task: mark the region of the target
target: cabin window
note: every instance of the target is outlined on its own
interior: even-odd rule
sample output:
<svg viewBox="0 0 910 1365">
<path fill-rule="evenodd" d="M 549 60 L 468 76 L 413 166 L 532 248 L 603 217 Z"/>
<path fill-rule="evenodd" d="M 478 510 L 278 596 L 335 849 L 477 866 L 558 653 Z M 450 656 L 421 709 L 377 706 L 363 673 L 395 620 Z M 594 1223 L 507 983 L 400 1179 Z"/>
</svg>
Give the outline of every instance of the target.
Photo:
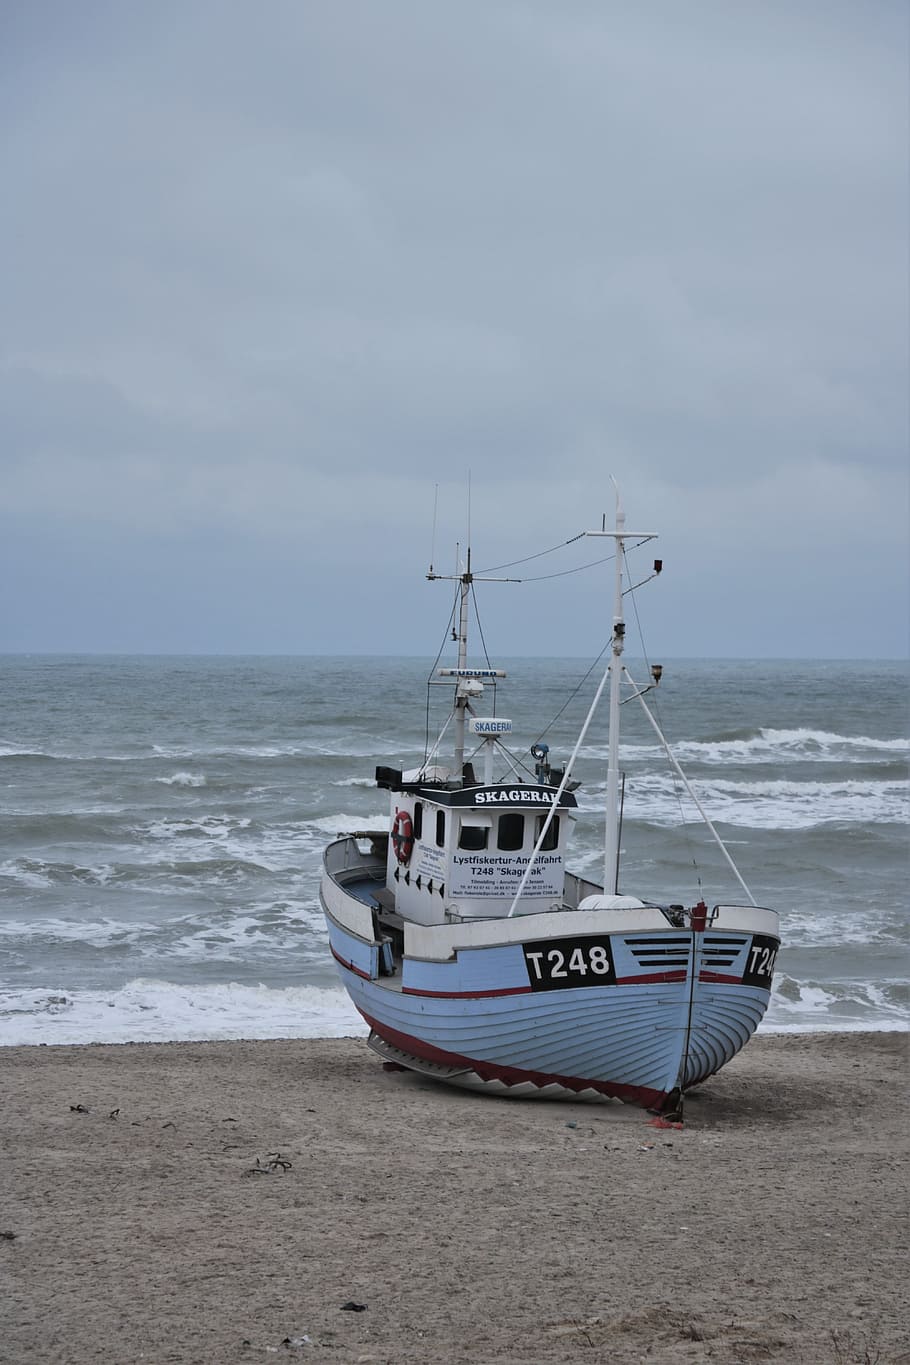
<svg viewBox="0 0 910 1365">
<path fill-rule="evenodd" d="M 444 847 L 445 843 L 445 810 L 438 810 L 436 816 L 436 825 L 435 842 L 438 847 Z"/>
<path fill-rule="evenodd" d="M 513 851 L 521 849 L 524 843 L 524 833 L 525 821 L 523 813 L 517 812 L 507 812 L 499 816 L 497 846 L 500 851 Z"/>
<path fill-rule="evenodd" d="M 487 848 L 489 832 L 489 825 L 463 822 L 460 827 L 458 848 L 469 851 L 481 851 Z"/>
<path fill-rule="evenodd" d="M 420 840 L 422 835 L 422 821 L 423 807 L 422 802 L 418 801 L 414 804 L 413 827 L 413 833 L 415 840 Z"/>
<path fill-rule="evenodd" d="M 558 846 L 559 838 L 559 829 L 560 817 L 554 814 L 541 847 L 541 851 L 552 851 Z M 541 814 L 537 821 L 537 839 L 539 839 L 544 824 L 547 817 Z"/>
</svg>

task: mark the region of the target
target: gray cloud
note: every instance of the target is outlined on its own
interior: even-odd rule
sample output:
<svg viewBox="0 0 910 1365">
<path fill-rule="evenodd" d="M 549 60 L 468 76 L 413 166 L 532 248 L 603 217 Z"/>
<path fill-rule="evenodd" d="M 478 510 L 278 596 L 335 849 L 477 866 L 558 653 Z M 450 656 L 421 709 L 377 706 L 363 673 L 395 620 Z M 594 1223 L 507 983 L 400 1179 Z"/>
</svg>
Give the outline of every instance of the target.
<svg viewBox="0 0 910 1365">
<path fill-rule="evenodd" d="M 7 5 L 2 46 L 5 201 L 0 244 L 8 268 L 0 388 L 5 557 L 31 583 L 0 630 L 0 648 L 72 648 L 301 649 L 422 651 L 432 608 L 421 590 L 413 631 L 390 640 L 378 610 L 353 632 L 345 603 L 409 590 L 428 557 L 434 486 L 441 485 L 440 542 L 464 538 L 467 470 L 473 479 L 472 528 L 481 558 L 495 563 L 571 535 L 609 504 L 609 473 L 621 479 L 630 513 L 660 528 L 685 575 L 656 610 L 667 653 L 901 653 L 906 644 L 908 278 L 906 11 L 888 3 L 743 6 L 495 3 L 308 3 L 54 4 Z M 593 607 L 587 590 L 567 581 L 550 614 L 552 653 L 571 648 Z M 678 591 L 714 607 L 707 640 L 681 631 Z M 100 609 L 114 562 L 142 613 Z M 506 611 L 503 647 L 513 650 L 535 630 L 532 609 Z M 868 582 L 856 584 L 845 550 L 861 524 Z M 53 601 L 54 574 L 81 587 L 63 623 Z M 301 624 L 300 584 L 323 584 Z M 247 611 L 224 611 L 219 581 Z M 864 623 L 846 640 L 841 612 Z"/>
</svg>

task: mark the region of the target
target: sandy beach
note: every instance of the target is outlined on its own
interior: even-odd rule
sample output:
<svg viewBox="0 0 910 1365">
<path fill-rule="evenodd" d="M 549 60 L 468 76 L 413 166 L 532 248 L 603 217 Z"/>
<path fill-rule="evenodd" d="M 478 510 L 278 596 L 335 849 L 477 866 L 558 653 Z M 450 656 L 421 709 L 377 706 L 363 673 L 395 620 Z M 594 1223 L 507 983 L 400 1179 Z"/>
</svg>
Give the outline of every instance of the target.
<svg viewBox="0 0 910 1365">
<path fill-rule="evenodd" d="M 683 1128 L 655 1128 L 645 1112 L 613 1105 L 498 1100 L 455 1091 L 384 1069 L 361 1039 L 0 1048 L 3 1160 L 0 1169 L 0 1359 L 4 1362 L 252 1362 L 286 1358 L 335 1362 L 766 1361 L 886 1364 L 910 1360 L 905 1279 L 907 1267 L 908 1034 L 762 1035 L 688 1101 Z"/>
</svg>

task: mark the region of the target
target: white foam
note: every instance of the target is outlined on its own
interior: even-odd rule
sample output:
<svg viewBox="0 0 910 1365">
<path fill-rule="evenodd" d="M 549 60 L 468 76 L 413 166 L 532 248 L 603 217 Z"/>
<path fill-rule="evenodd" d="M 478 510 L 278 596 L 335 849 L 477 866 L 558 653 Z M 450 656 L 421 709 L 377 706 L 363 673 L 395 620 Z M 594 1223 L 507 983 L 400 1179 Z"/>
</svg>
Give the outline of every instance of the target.
<svg viewBox="0 0 910 1365">
<path fill-rule="evenodd" d="M 7 919 L 0 921 L 0 937 L 36 942 L 42 940 L 57 941 L 87 944 L 97 948 L 104 948 L 116 943 L 133 943 L 142 935 L 160 932 L 161 927 L 149 922 L 123 922 L 102 917 L 95 921 L 62 919 L 58 917 L 42 917 L 31 921 Z"/>
<path fill-rule="evenodd" d="M 162 784 L 194 788 L 204 787 L 206 783 L 206 778 L 204 774 L 183 771 L 179 771 L 168 777 L 157 778 L 155 781 Z"/>
<path fill-rule="evenodd" d="M 145 866 L 165 866 L 175 863 L 197 863 L 211 861 L 230 861 L 258 865 L 272 871 L 278 870 L 272 855 L 284 852 L 292 865 L 300 860 L 300 826 L 285 827 L 285 837 L 280 836 L 278 827 L 253 829 L 250 817 L 209 815 L 196 818 L 162 818 L 153 820 L 134 831 L 140 842 L 133 855 L 136 861 Z"/>
<path fill-rule="evenodd" d="M 682 764 L 755 764 L 787 762 L 842 762 L 865 763 L 910 753 L 910 740 L 905 738 L 881 739 L 865 736 L 847 736 L 825 731 L 806 728 L 790 729 L 763 728 L 750 737 L 704 741 L 690 740 L 671 743 L 672 751 Z M 621 745 L 621 756 L 628 761 L 640 761 L 663 757 L 664 751 L 658 744 L 629 745 Z M 606 745 L 587 745 L 580 750 L 582 757 L 604 759 L 607 755 Z"/>
<path fill-rule="evenodd" d="M 147 826 L 138 828 L 137 832 L 148 837 L 171 841 L 175 836 L 188 835 L 196 838 L 203 837 L 207 839 L 224 839 L 232 832 L 249 828 L 252 823 L 250 817 L 237 817 L 213 815 L 205 815 L 195 819 L 187 817 L 177 819 L 165 818 L 151 821 Z"/>
<path fill-rule="evenodd" d="M 777 781 L 750 783 L 719 780 L 713 782 L 693 784 L 708 805 L 713 818 L 730 824 L 762 829 L 802 829 L 844 823 L 871 824 L 906 823 L 910 814 L 910 782 L 839 781 L 820 783 Z"/>
<path fill-rule="evenodd" d="M 234 758 L 248 759 L 317 758 L 373 759 L 378 756 L 385 757 L 399 754 L 402 748 L 399 740 L 378 735 L 365 738 L 345 735 L 339 736 L 334 731 L 331 738 L 324 734 L 318 739 L 282 744 L 235 744 L 204 746 L 172 745 L 152 744 L 151 749 L 155 757 L 179 760 L 196 760 Z"/>
<path fill-rule="evenodd" d="M 0 878 L 4 878 L 14 882 L 23 887 L 35 890 L 50 888 L 53 883 L 47 872 L 43 870 L 47 865 L 42 863 L 35 863 L 22 859 L 13 859 L 0 864 Z"/>
<path fill-rule="evenodd" d="M 895 941 L 895 927 L 893 912 L 900 912 L 901 906 L 890 907 L 891 915 L 877 906 L 865 904 L 860 901 L 856 909 L 837 911 L 827 909 L 821 914 L 808 910 L 795 909 L 786 914 L 785 937 L 788 948 L 821 947 L 841 948 L 846 944 L 863 945 L 880 943 L 891 949 Z"/>
<path fill-rule="evenodd" d="M 762 1026 L 768 1031 L 788 1032 L 869 1030 L 874 1031 L 909 1031 L 910 1027 L 906 1006 L 890 999 L 883 987 L 889 986 L 901 991 L 904 982 L 898 981 L 873 983 L 852 981 L 833 982 L 823 986 L 817 982 L 797 980 L 783 973 L 775 977 L 770 1003 Z"/>
<path fill-rule="evenodd" d="M 845 780 L 818 782 L 784 780 L 750 781 L 699 778 L 690 784 L 713 822 L 750 829 L 801 830 L 833 824 L 906 824 L 910 818 L 910 782 L 903 780 L 880 782 L 868 780 Z M 630 775 L 626 785 L 625 817 L 664 827 L 701 819 L 685 788 L 669 773 Z M 598 798 L 603 785 L 588 787 L 578 804 L 585 813 L 601 810 Z"/>
<path fill-rule="evenodd" d="M 71 1044 L 288 1038 L 363 1037 L 369 1030 L 341 987 L 298 986 L 279 988 L 228 983 L 212 985 L 181 985 L 165 981 L 136 979 L 117 990 L 0 990 L 1 1045 Z M 787 979 L 792 999 L 783 999 L 776 989 L 761 1028 L 762 1032 L 875 1031 L 908 1031 L 907 1017 L 876 988 L 856 982 L 836 992 L 813 983 L 795 983 Z"/>
<path fill-rule="evenodd" d="M 292 955 L 308 962 L 313 952 L 313 934 L 320 945 L 324 945 L 325 923 L 316 897 L 309 899 L 253 902 L 242 913 L 230 908 L 199 911 L 153 921 L 146 919 L 117 919 L 101 915 L 93 919 L 42 915 L 30 921 L 20 917 L 0 919 L 0 938 L 23 951 L 60 943 L 87 947 L 97 952 L 129 949 L 131 956 L 159 963 L 166 958 L 201 962 L 210 968 L 213 962 L 244 964 L 253 960 L 286 963 Z"/>
<path fill-rule="evenodd" d="M 144 756 L 139 753 L 112 753 L 81 751 L 40 749 L 32 746 L 22 747 L 0 742 L 0 758 L 21 757 L 31 759 L 45 759 L 57 761 L 82 762 L 100 759 L 106 762 L 120 762 L 124 763 L 135 762 Z"/>
<path fill-rule="evenodd" d="M 284 906 L 277 913 L 273 908 L 267 918 L 257 918 L 257 906 L 245 914 L 232 913 L 216 916 L 202 924 L 195 918 L 169 927 L 169 941 L 163 945 L 155 941 L 147 950 L 140 947 L 145 956 L 159 959 L 163 957 L 202 962 L 209 968 L 215 963 L 249 964 L 252 960 L 277 962 L 285 966 L 289 959 L 309 961 L 304 955 L 312 949 L 314 931 L 321 943 L 325 933 L 323 916 L 317 902 L 301 903 L 295 908 Z"/>
<path fill-rule="evenodd" d="M 342 988 L 245 986 L 235 983 L 184 986 L 169 982 L 137 979 L 114 991 L 0 991 L 1 1036 L 3 1045 L 97 1043 L 363 1036 L 369 1031 Z"/>
<path fill-rule="evenodd" d="M 271 758 L 298 757 L 307 752 L 306 746 L 294 745 L 217 745 L 208 747 L 179 745 L 164 745 L 154 744 L 150 747 L 156 757 L 179 760 L 186 759 L 228 758 L 232 757 L 249 758 Z"/>
<path fill-rule="evenodd" d="M 389 826 L 389 816 L 386 812 L 380 815 L 370 814 L 354 814 L 340 813 L 335 815 L 320 818 L 310 822 L 311 827 L 328 834 L 344 834 L 353 833 L 359 830 L 386 830 Z"/>
<path fill-rule="evenodd" d="M 403 764 L 402 753 L 407 753 L 417 749 L 417 742 L 412 746 L 395 738 L 386 738 L 378 734 L 365 740 L 346 737 L 337 740 L 315 743 L 305 746 L 304 752 L 310 756 L 317 757 L 372 760 L 378 757 L 396 759 Z"/>
<path fill-rule="evenodd" d="M 68 879 L 101 884 L 114 880 L 136 881 L 137 869 L 160 876 L 173 872 L 184 877 L 186 864 L 192 864 L 200 885 L 221 885 L 226 878 L 257 867 L 274 873 L 302 869 L 320 858 L 329 835 L 365 828 L 387 829 L 389 816 L 340 814 L 315 822 L 291 821 L 261 825 L 244 816 L 201 815 L 197 818 L 155 818 L 132 827 L 128 832 L 129 841 L 120 843 L 117 862 L 82 868 L 67 861 L 53 862 L 19 857 L 0 863 L 0 877 L 30 889 L 45 889 Z M 236 863 L 236 870 L 224 865 Z M 204 864 L 215 864 L 207 871 Z"/>
<path fill-rule="evenodd" d="M 115 869 L 111 864 L 103 864 L 96 867 L 87 867 L 64 863 L 46 863 L 23 859 L 15 859 L 0 865 L 0 880 L 6 879 L 30 890 L 44 890 L 66 882 L 75 882 L 85 885 L 104 886 L 117 875 Z"/>
</svg>

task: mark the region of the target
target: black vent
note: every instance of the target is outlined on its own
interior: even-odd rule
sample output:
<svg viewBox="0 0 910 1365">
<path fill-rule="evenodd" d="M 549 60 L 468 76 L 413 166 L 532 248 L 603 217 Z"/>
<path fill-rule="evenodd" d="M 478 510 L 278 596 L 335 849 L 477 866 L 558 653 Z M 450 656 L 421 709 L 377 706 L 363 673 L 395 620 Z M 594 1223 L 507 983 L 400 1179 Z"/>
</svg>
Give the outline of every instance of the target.
<svg viewBox="0 0 910 1365">
<path fill-rule="evenodd" d="M 401 790 L 402 786 L 402 771 L 384 766 L 377 766 L 375 773 L 376 782 L 378 787 L 389 790 Z"/>
<path fill-rule="evenodd" d="M 688 967 L 690 938 L 687 934 L 685 937 L 663 938 L 656 940 L 652 938 L 625 938 L 624 941 L 640 967 L 654 968 L 659 969 L 673 967 Z"/>
<path fill-rule="evenodd" d="M 703 944 L 703 959 L 708 966 L 715 967 L 730 966 L 736 959 L 747 942 L 747 938 L 712 935 L 706 935 Z"/>
</svg>

